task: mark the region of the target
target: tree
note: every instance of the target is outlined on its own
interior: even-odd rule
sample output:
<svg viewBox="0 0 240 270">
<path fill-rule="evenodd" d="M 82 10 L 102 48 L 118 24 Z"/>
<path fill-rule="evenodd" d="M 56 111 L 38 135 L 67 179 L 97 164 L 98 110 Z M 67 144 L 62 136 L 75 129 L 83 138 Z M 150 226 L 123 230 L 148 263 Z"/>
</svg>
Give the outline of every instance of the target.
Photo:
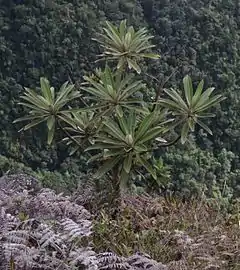
<svg viewBox="0 0 240 270">
<path fill-rule="evenodd" d="M 99 70 L 93 75 L 84 77 L 85 81 L 81 86 L 81 90 L 85 93 L 82 97 L 84 106 L 77 108 L 72 108 L 70 103 L 72 100 L 77 101 L 80 97 L 79 91 L 73 89 L 73 86 L 66 83 L 62 86 L 55 99 L 54 91 L 45 78 L 40 79 L 42 92 L 40 96 L 33 90 L 27 89 L 20 104 L 31 109 L 28 116 L 15 121 L 31 120 L 32 122 L 23 128 L 26 129 L 47 120 L 48 134 L 48 143 L 52 143 L 55 128 L 59 127 L 67 135 L 64 141 L 75 144 L 84 151 L 94 151 L 94 155 L 90 158 L 88 162 L 97 161 L 99 165 L 94 177 L 110 176 L 111 182 L 118 194 L 127 187 L 132 174 L 137 167 L 144 167 L 156 179 L 155 169 L 151 164 L 152 152 L 154 148 L 170 146 L 181 139 L 182 144 L 186 142 L 189 131 L 193 131 L 197 123 L 211 134 L 210 129 L 199 119 L 214 116 L 204 112 L 225 99 L 220 95 L 210 96 L 215 88 L 210 88 L 203 92 L 203 80 L 194 92 L 191 79 L 188 75 L 183 79 L 184 89 L 184 100 L 178 91 L 172 89 L 164 90 L 168 97 L 158 97 L 158 91 L 156 91 L 156 98 L 154 102 L 145 102 L 145 108 L 142 107 L 142 100 L 134 98 L 135 92 L 142 92 L 146 86 L 138 79 L 139 75 L 134 75 L 133 70 L 140 74 L 141 70 L 140 66 L 142 58 L 156 59 L 160 56 L 148 52 L 154 46 L 149 43 L 150 36 L 144 28 L 136 32 L 132 26 L 128 28 L 123 20 L 118 28 L 108 22 L 106 24 L 105 35 L 101 35 L 100 40 L 94 39 L 104 47 L 103 57 L 107 60 L 105 70 Z M 174 130 L 178 131 L 180 126 L 181 131 L 179 136 L 172 142 L 166 142 L 170 133 Z M 112 59 L 118 64 L 110 67 L 107 62 Z"/>
</svg>

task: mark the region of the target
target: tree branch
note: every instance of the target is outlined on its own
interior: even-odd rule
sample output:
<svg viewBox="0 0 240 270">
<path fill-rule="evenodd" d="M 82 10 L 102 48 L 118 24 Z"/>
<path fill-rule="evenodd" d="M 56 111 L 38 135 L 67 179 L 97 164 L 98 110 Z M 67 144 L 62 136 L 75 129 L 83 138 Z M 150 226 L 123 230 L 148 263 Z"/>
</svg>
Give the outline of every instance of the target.
<svg viewBox="0 0 240 270">
<path fill-rule="evenodd" d="M 62 131 L 63 132 L 67 135 L 68 139 L 69 138 L 81 148 L 83 149 L 83 144 L 81 144 L 73 137 L 71 135 L 66 129 L 65 130 L 58 119 L 58 124 L 60 128 Z"/>
<path fill-rule="evenodd" d="M 171 74 L 165 79 L 167 80 L 163 80 L 162 83 L 161 82 L 157 89 L 155 99 L 154 101 L 155 103 L 153 107 L 153 111 L 154 110 L 156 106 L 156 102 L 157 102 L 161 92 L 162 92 L 163 88 L 165 85 L 171 78 L 175 73 L 176 73 L 177 69 L 176 67 Z M 159 81 L 157 78 L 156 80 L 159 82 Z"/>
</svg>

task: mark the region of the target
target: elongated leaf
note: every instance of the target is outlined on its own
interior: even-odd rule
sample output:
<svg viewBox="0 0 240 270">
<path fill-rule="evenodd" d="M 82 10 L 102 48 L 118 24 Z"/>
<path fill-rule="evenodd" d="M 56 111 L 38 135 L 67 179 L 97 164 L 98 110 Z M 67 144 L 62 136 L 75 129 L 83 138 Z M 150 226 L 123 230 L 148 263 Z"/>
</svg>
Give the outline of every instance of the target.
<svg viewBox="0 0 240 270">
<path fill-rule="evenodd" d="M 130 70 L 133 69 L 139 74 L 141 73 L 141 68 L 139 66 L 136 61 L 132 60 L 129 58 L 127 58 L 127 60 L 128 66 Z"/>
<path fill-rule="evenodd" d="M 33 121 L 22 128 L 21 130 L 27 130 L 45 121 L 46 121 L 47 117 L 43 117 L 45 118 L 38 119 Z"/>
<path fill-rule="evenodd" d="M 118 156 L 122 156 L 126 154 L 126 152 L 124 150 L 120 149 L 121 150 L 111 149 L 107 149 L 108 151 L 104 153 L 103 158 L 106 159 L 112 158 Z"/>
<path fill-rule="evenodd" d="M 122 116 L 118 117 L 118 121 L 121 128 L 125 135 L 129 134 L 133 134 L 130 130 L 128 125 L 127 122 L 128 122 L 125 117 L 120 117 Z"/>
<path fill-rule="evenodd" d="M 196 120 L 199 125 L 206 131 L 211 135 L 213 135 L 211 129 L 206 126 L 208 125 L 206 125 L 201 121 L 198 119 Z"/>
<path fill-rule="evenodd" d="M 21 117 L 13 121 L 13 123 L 18 123 L 19 122 L 33 120 L 43 118 L 44 116 L 48 116 L 46 115 L 44 115 L 40 114 L 42 115 L 37 115 L 27 116 Z"/>
<path fill-rule="evenodd" d="M 126 29 L 126 20 L 122 20 L 120 24 L 119 31 L 119 33 L 121 41 L 123 41 L 125 35 Z"/>
<path fill-rule="evenodd" d="M 180 105 L 178 106 L 181 106 L 183 110 L 188 111 L 189 109 L 187 105 L 182 98 L 177 92 L 178 91 L 172 90 L 174 89 L 168 90 L 169 89 L 164 89 L 164 92 L 170 97 L 178 104 Z"/>
<path fill-rule="evenodd" d="M 99 153 L 93 156 L 88 159 L 87 163 L 90 163 L 97 160 L 102 160 L 103 156 L 102 158 L 102 153 Z"/>
<path fill-rule="evenodd" d="M 123 191 L 127 189 L 128 185 L 129 173 L 128 173 L 123 169 L 121 170 L 120 179 L 120 187 L 121 191 Z"/>
<path fill-rule="evenodd" d="M 198 85 L 197 89 L 192 99 L 191 105 L 191 109 L 192 107 L 193 109 L 198 102 L 201 96 L 203 90 L 204 82 L 202 79 L 201 81 Z"/>
<path fill-rule="evenodd" d="M 195 128 L 195 122 L 193 118 L 191 117 L 188 118 L 188 123 L 189 127 L 191 130 L 193 132 Z"/>
<path fill-rule="evenodd" d="M 126 106 L 123 102 L 122 105 L 122 107 L 124 107 L 130 111 L 134 110 L 133 111 L 143 114 L 144 115 L 145 115 L 150 113 L 149 109 L 146 107 L 142 107 L 131 105 L 126 104 Z"/>
<path fill-rule="evenodd" d="M 181 131 L 181 143 L 184 144 L 186 142 L 189 130 L 189 126 L 187 122 L 185 123 L 184 124 Z"/>
<path fill-rule="evenodd" d="M 133 135 L 134 137 L 135 132 L 136 124 L 137 126 L 136 117 L 136 112 L 133 110 L 131 110 L 129 114 L 127 123 L 128 125 L 128 132 L 125 134 L 129 133 Z"/>
<path fill-rule="evenodd" d="M 116 105 L 116 110 L 117 114 L 119 117 L 123 117 L 123 111 L 121 106 L 120 105 Z"/>
<path fill-rule="evenodd" d="M 151 126 L 154 119 L 155 115 L 154 113 L 151 113 L 148 115 L 142 120 L 140 125 L 139 126 L 139 127 L 136 132 L 136 142 L 142 139 L 142 138 L 146 132 L 150 127 Z"/>
<path fill-rule="evenodd" d="M 111 159 L 104 162 L 103 164 L 94 175 L 93 177 L 96 178 L 100 178 L 105 174 L 111 170 L 121 159 L 121 157 L 119 156 L 116 157 Z"/>
<path fill-rule="evenodd" d="M 121 46 L 122 42 L 120 36 L 119 38 L 119 33 L 116 27 L 111 23 L 107 21 L 106 24 L 108 26 L 108 30 L 107 28 L 104 28 L 105 32 L 108 34 L 109 38 L 113 40 L 117 45 L 118 43 L 118 46 Z"/>
<path fill-rule="evenodd" d="M 120 96 L 121 96 L 122 99 L 133 95 L 135 93 L 141 90 L 141 88 L 142 90 L 144 86 L 141 81 L 137 81 L 135 82 L 134 82 L 128 85 L 128 87 L 123 90 Z"/>
<path fill-rule="evenodd" d="M 99 134 L 98 134 L 96 139 L 95 137 L 95 142 L 98 143 L 102 143 L 112 145 L 119 145 L 119 147 L 124 146 L 125 146 L 125 143 L 121 140 L 119 140 L 115 138 L 111 138 L 107 135 L 109 134 L 101 134 L 103 133 Z"/>
<path fill-rule="evenodd" d="M 202 106 L 203 105 L 208 101 L 210 96 L 214 90 L 214 88 L 208 88 L 208 89 L 204 91 L 202 95 L 200 97 L 197 103 L 194 108 L 195 110 Z"/>
<path fill-rule="evenodd" d="M 121 70 L 121 68 L 122 70 L 127 62 L 126 57 L 120 57 L 117 65 L 117 69 Z"/>
<path fill-rule="evenodd" d="M 105 129 L 106 132 L 112 136 L 112 137 L 117 139 L 121 141 L 125 141 L 125 136 L 121 129 L 117 126 L 115 122 L 114 122 L 110 119 L 106 120 L 108 121 L 104 121 Z"/>
<path fill-rule="evenodd" d="M 71 156 L 76 153 L 79 149 L 80 147 L 77 145 L 75 145 L 75 146 L 71 148 L 71 150 L 69 154 Z"/>
<path fill-rule="evenodd" d="M 221 95 L 217 95 L 213 97 L 208 100 L 205 104 L 201 106 L 196 108 L 197 111 L 200 112 L 204 111 L 216 105 L 222 101 L 225 100 L 225 99 L 226 98 Z"/>
<path fill-rule="evenodd" d="M 198 118 L 211 118 L 217 116 L 215 114 L 211 113 L 202 113 L 198 115 L 197 113 L 196 116 Z"/>
<path fill-rule="evenodd" d="M 47 143 L 50 145 L 52 143 L 54 136 L 55 131 L 55 127 L 53 127 L 49 130 L 48 131 L 48 136 Z"/>
<path fill-rule="evenodd" d="M 146 58 L 155 59 L 159 59 L 160 57 L 160 55 L 151 53 L 145 53 L 143 54 L 139 54 L 139 56 Z"/>
<path fill-rule="evenodd" d="M 158 101 L 158 103 L 162 105 L 167 108 L 180 111 L 183 113 L 187 112 L 186 111 L 185 108 L 184 108 L 181 106 L 176 102 L 169 99 L 165 99 L 161 98 Z"/>
<path fill-rule="evenodd" d="M 183 81 L 184 87 L 185 97 L 187 101 L 189 108 L 192 102 L 193 93 L 193 89 L 191 77 L 187 75 L 187 76 L 184 77 Z"/>
<path fill-rule="evenodd" d="M 148 142 L 154 139 L 159 136 L 159 135 L 163 133 L 163 127 L 156 127 L 149 129 L 141 138 L 138 142 L 142 144 L 146 142 Z"/>
<path fill-rule="evenodd" d="M 25 94 L 25 96 L 20 96 L 20 98 L 31 104 L 32 104 L 38 108 L 45 110 L 48 110 L 48 103 L 47 105 L 41 102 L 43 101 L 40 100 L 36 97 L 29 96 L 28 94 Z"/>
<path fill-rule="evenodd" d="M 36 113 L 40 112 L 38 113 L 48 113 L 48 110 L 43 109 L 38 107 L 35 106 L 37 105 L 33 105 L 29 103 L 25 102 L 19 102 L 18 104 L 28 108 L 33 109 Z"/>
<path fill-rule="evenodd" d="M 42 92 L 45 99 L 48 100 L 49 103 L 53 103 L 53 99 L 52 94 L 50 88 L 50 84 L 48 80 L 46 78 L 42 77 L 40 79 L 40 83 Z"/>
<path fill-rule="evenodd" d="M 137 155 L 137 159 L 142 166 L 150 173 L 155 180 L 157 179 L 156 171 L 153 168 L 150 164 L 146 159 L 139 155 Z"/>
<path fill-rule="evenodd" d="M 125 36 L 124 43 L 124 45 L 127 51 L 130 47 L 132 39 L 132 35 L 130 31 L 128 31 Z"/>
<path fill-rule="evenodd" d="M 127 174 L 128 173 L 129 173 L 131 169 L 132 165 L 133 157 L 133 152 L 132 152 L 128 153 L 128 154 L 124 160 L 123 165 L 123 167 Z"/>
<path fill-rule="evenodd" d="M 53 128 L 55 124 L 55 116 L 51 115 L 52 116 L 49 116 L 47 120 L 47 124 L 48 130 L 54 129 Z"/>
</svg>

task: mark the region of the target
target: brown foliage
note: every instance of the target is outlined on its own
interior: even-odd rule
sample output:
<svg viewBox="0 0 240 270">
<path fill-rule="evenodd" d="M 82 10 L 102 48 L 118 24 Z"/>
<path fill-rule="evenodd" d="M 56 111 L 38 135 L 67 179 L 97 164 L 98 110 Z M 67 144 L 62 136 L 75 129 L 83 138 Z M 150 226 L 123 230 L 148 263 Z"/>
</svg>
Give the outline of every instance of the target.
<svg viewBox="0 0 240 270">
<path fill-rule="evenodd" d="M 95 223 L 95 248 L 99 251 L 112 251 L 123 256 L 128 256 L 134 252 L 143 252 L 149 254 L 151 258 L 164 263 L 168 265 L 168 269 L 184 269 L 188 270 L 199 269 L 205 270 L 230 269 L 235 270 L 240 269 L 240 231 L 238 217 L 231 215 L 227 216 L 220 212 L 216 203 L 215 206 L 204 201 L 183 202 L 172 199 L 168 200 L 161 198 L 152 198 L 145 196 L 128 196 L 122 200 L 122 204 L 121 213 L 115 218 L 110 217 L 106 211 L 102 211 Z"/>
</svg>

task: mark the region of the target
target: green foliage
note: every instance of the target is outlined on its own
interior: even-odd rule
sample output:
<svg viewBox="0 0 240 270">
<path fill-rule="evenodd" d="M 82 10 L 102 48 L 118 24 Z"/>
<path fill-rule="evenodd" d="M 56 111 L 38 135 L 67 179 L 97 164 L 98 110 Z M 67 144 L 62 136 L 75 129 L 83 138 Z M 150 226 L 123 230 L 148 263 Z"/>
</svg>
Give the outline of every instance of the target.
<svg viewBox="0 0 240 270">
<path fill-rule="evenodd" d="M 179 89 L 179 83 L 186 74 L 190 74 L 193 82 L 204 79 L 206 88 L 213 86 L 228 99 L 217 106 L 216 121 L 211 121 L 211 128 L 214 132 L 212 137 L 200 131 L 194 138 L 200 147 L 194 145 L 203 155 L 209 152 L 216 160 L 220 161 L 219 154 L 224 147 L 235 155 L 234 159 L 229 159 L 231 169 L 229 175 L 231 180 L 226 182 L 227 190 L 232 189 L 239 192 L 238 178 L 240 165 L 238 156 L 239 148 L 240 129 L 238 108 L 239 98 L 239 85 L 238 81 L 239 73 L 239 11 L 238 2 L 234 0 L 224 1 L 212 1 L 208 3 L 202 0 L 192 1 L 187 4 L 183 0 L 169 1 L 141 1 L 129 0 L 80 1 L 70 2 L 66 0 L 46 1 L 29 0 L 23 1 L 1 1 L 0 22 L 0 32 L 1 40 L 0 53 L 1 57 L 0 70 L 0 93 L 1 97 L 0 112 L 0 142 L 1 154 L 25 164 L 35 170 L 39 169 L 56 170 L 64 174 L 67 157 L 67 151 L 63 144 L 58 144 L 53 147 L 46 146 L 42 126 L 37 129 L 18 134 L 17 130 L 20 126 L 11 125 L 12 121 L 26 113 L 21 107 L 15 105 L 23 91 L 21 84 L 33 89 L 38 83 L 39 77 L 44 76 L 51 79 L 51 83 L 58 88 L 65 81 L 75 81 L 77 89 L 80 77 L 96 67 L 95 60 L 99 52 L 97 46 L 91 39 L 101 33 L 106 20 L 115 25 L 125 18 L 135 28 L 144 27 L 154 34 L 153 42 L 156 46 L 156 52 L 161 53 L 161 59 L 156 61 L 146 61 L 147 65 L 141 66 L 143 78 L 146 70 L 149 76 L 145 78 L 151 90 L 155 84 L 155 80 L 151 79 L 153 74 L 160 82 L 175 70 L 171 78 L 164 87 L 168 88 Z M 170 175 L 178 192 L 185 193 L 183 186 L 190 186 L 188 171 L 181 171 L 181 181 L 175 169 Z M 71 166 L 68 171 L 73 177 L 86 167 L 85 161 L 77 153 L 72 157 Z M 175 152 L 182 156 L 184 152 L 190 153 L 188 147 L 178 148 L 159 150 L 160 155 L 165 159 L 164 152 Z M 176 162 L 172 167 L 188 169 L 185 163 Z M 216 186 L 223 186 L 217 173 L 213 172 L 216 182 Z M 150 101 L 149 91 L 144 90 L 143 96 Z M 194 176 L 195 186 L 202 179 Z M 17 153 L 12 145 L 20 144 Z M 76 144 L 73 140 L 68 140 L 71 145 Z M 202 165 L 196 161 L 198 167 Z"/>
<path fill-rule="evenodd" d="M 172 89 L 170 90 L 164 89 L 164 91 L 171 99 L 165 99 L 163 98 L 159 99 L 159 103 L 165 107 L 169 108 L 173 111 L 173 115 L 177 117 L 177 121 L 183 124 L 181 131 L 181 139 L 182 143 L 186 142 L 189 130 L 194 131 L 195 129 L 195 124 L 199 124 L 202 128 L 212 135 L 212 131 L 200 120 L 202 118 L 213 117 L 216 115 L 208 113 L 203 113 L 207 110 L 213 106 L 217 105 L 220 102 L 225 99 L 222 95 L 217 95 L 210 97 L 214 89 L 215 88 L 209 88 L 202 94 L 204 81 L 203 80 L 199 83 L 195 92 L 193 90 L 192 80 L 189 76 L 185 76 L 183 80 L 184 87 L 185 101 L 182 98 L 178 93 L 178 92 Z"/>
<path fill-rule="evenodd" d="M 86 151 L 93 150 L 101 150 L 102 154 L 98 154 L 89 160 L 100 159 L 106 160 L 97 172 L 97 177 L 101 177 L 114 167 L 118 167 L 120 171 L 120 181 L 122 186 L 126 185 L 129 175 L 135 164 L 143 166 L 156 180 L 157 177 L 154 169 L 148 161 L 149 157 L 148 153 L 152 151 L 152 147 L 151 142 L 167 130 L 165 126 L 169 121 L 164 121 L 166 112 L 155 111 L 147 115 L 137 122 L 136 114 L 132 111 L 127 117 L 121 117 L 119 116 L 115 119 L 106 118 L 103 122 L 103 128 L 95 137 L 95 143 L 86 149 Z"/>
<path fill-rule="evenodd" d="M 87 110 L 94 110 L 94 109 L 103 111 L 101 115 L 111 115 L 117 113 L 121 118 L 123 115 L 123 108 L 140 110 L 141 109 L 135 105 L 143 102 L 141 99 L 132 98 L 136 92 L 140 92 L 144 89 L 145 85 L 140 81 L 135 79 L 134 74 L 123 74 L 119 72 L 112 72 L 110 68 L 107 66 L 103 72 L 99 72 L 99 76 L 97 80 L 91 77 L 84 76 L 86 83 L 82 83 L 90 85 L 86 87 L 80 87 L 83 91 L 90 95 L 89 99 L 95 103 L 93 107 L 87 108 Z"/>
<path fill-rule="evenodd" d="M 20 118 L 14 121 L 14 123 L 24 121 L 32 121 L 20 130 L 27 130 L 33 127 L 38 125 L 43 122 L 47 122 L 48 134 L 48 144 L 51 144 L 54 137 L 55 129 L 57 124 L 59 120 L 66 122 L 66 115 L 69 111 L 63 109 L 74 99 L 80 97 L 80 93 L 74 89 L 74 85 L 69 85 L 68 82 L 64 83 L 57 94 L 55 94 L 55 89 L 49 85 L 49 81 L 45 78 L 40 78 L 41 91 L 41 95 L 39 95 L 31 89 L 25 88 L 24 96 L 21 96 L 24 102 L 20 102 L 19 104 L 31 110 L 28 116 Z"/>
<path fill-rule="evenodd" d="M 213 89 L 208 90 L 202 94 L 203 81 L 200 83 L 195 94 L 193 94 L 192 83 L 190 77 L 185 77 L 183 81 L 184 83 L 185 97 L 188 103 L 184 102 L 181 97 L 176 91 L 169 91 L 165 90 L 174 101 L 163 99 L 160 100 L 157 106 L 150 103 L 146 103 L 146 110 L 140 110 L 131 104 L 141 102 L 141 100 L 132 100 L 132 96 L 143 88 L 143 84 L 128 74 L 128 69 L 123 69 L 115 74 L 111 70 L 107 66 L 103 72 L 98 72 L 99 77 L 97 82 L 93 77 L 84 77 L 87 82 L 90 83 L 90 87 L 81 87 L 84 91 L 91 95 L 90 97 L 86 96 L 85 100 L 90 100 L 90 105 L 92 98 L 97 105 L 89 106 L 87 102 L 81 111 L 94 111 L 97 109 L 93 118 L 97 119 L 96 129 L 91 140 L 87 139 L 92 145 L 88 147 L 84 145 L 85 151 L 96 150 L 99 152 L 89 160 L 97 160 L 103 162 L 94 177 L 100 178 L 110 171 L 112 172 L 112 182 L 115 182 L 117 189 L 126 187 L 130 176 L 135 166 L 142 166 L 157 180 L 156 170 L 148 160 L 150 159 L 154 141 L 160 139 L 173 128 L 178 125 L 183 125 L 181 135 L 182 142 L 185 143 L 189 130 L 189 126 L 193 131 L 195 122 L 203 125 L 197 118 L 203 116 L 202 112 L 217 104 L 224 99 L 219 95 L 210 98 Z M 60 121 L 66 124 L 70 124 L 71 128 L 75 126 L 78 128 L 79 119 L 73 114 L 71 118 L 71 113 L 80 109 L 67 109 L 63 110 L 63 107 L 80 96 L 79 92 L 73 90 L 73 85 L 67 87 L 67 83 L 64 84 L 55 98 L 54 88 L 51 88 L 49 83 L 45 78 L 40 79 L 41 84 L 42 96 L 38 95 L 27 88 L 25 94 L 22 98 L 29 103 L 22 102 L 21 105 L 34 110 L 29 111 L 30 116 L 21 118 L 16 121 L 29 120 L 33 121 L 23 128 L 26 130 L 47 120 L 48 132 L 48 144 L 52 142 L 54 134 L 56 121 L 61 127 Z M 146 32 L 145 29 L 139 30 L 135 37 L 133 28 L 131 26 L 123 42 L 128 43 L 128 38 L 134 37 L 132 42 L 129 41 L 129 47 L 132 43 L 133 48 L 129 48 L 130 51 L 136 47 L 136 53 L 139 53 L 138 58 L 146 56 L 140 53 L 146 47 L 148 48 L 153 47 L 145 44 L 149 38 L 145 37 Z M 122 40 L 125 34 L 126 22 L 122 21 L 119 27 L 119 40 Z M 117 42 L 117 28 L 108 23 L 108 27 L 114 37 L 114 42 Z M 77 143 L 77 148 L 81 144 L 66 131 L 67 137 Z M 109 43 L 107 47 L 115 50 L 115 44 Z M 122 62 L 122 55 L 116 54 L 115 58 Z M 169 119 L 167 109 L 174 117 Z M 163 103 L 166 110 L 162 110 L 161 106 Z M 168 124 L 175 120 L 174 126 Z M 156 90 L 156 101 L 159 93 Z M 107 37 L 110 33 L 105 29 Z M 178 120 L 179 114 L 182 119 Z M 119 63 L 116 69 L 119 70 Z M 64 131 L 67 129 L 60 128 Z M 144 34 L 140 34 L 143 30 Z M 135 70 L 139 73 L 139 69 Z"/>
<path fill-rule="evenodd" d="M 107 27 L 103 28 L 104 32 L 100 40 L 97 39 L 104 49 L 104 53 L 100 55 L 102 57 L 108 60 L 113 60 L 117 61 L 117 69 L 124 70 L 127 65 L 130 70 L 132 69 L 136 71 L 137 73 L 141 73 L 141 69 L 137 62 L 143 57 L 148 58 L 154 59 L 158 59 L 159 57 L 157 54 L 145 53 L 148 50 L 156 46 L 150 44 L 149 41 L 153 36 L 148 35 L 147 29 L 143 28 L 137 31 L 132 27 L 134 26 L 127 27 L 127 20 L 122 20 L 118 28 L 109 22 L 106 22 Z"/>
</svg>

